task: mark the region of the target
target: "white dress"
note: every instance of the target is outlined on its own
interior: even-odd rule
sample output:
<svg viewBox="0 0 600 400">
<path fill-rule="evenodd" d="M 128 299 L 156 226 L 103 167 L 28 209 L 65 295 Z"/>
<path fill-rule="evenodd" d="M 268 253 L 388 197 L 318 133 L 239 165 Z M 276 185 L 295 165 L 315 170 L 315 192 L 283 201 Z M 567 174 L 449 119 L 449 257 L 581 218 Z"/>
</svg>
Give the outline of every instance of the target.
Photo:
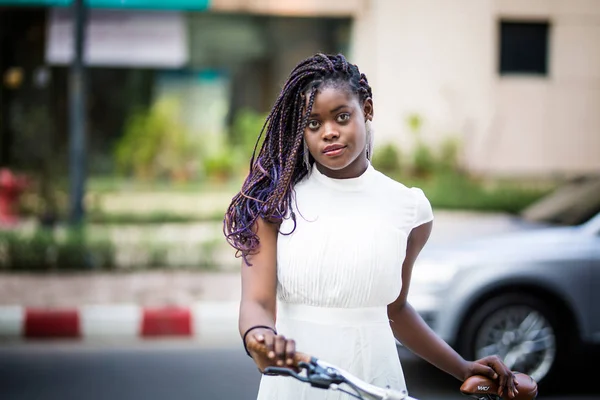
<svg viewBox="0 0 600 400">
<path fill-rule="evenodd" d="M 402 288 L 401 269 L 405 254 L 408 235 L 413 228 L 433 219 L 430 203 L 420 189 L 409 188 L 385 176 L 370 166 L 360 177 L 349 179 L 333 179 L 321 174 L 314 166 L 310 175 L 295 186 L 295 202 L 293 209 L 296 216 L 296 226 L 294 231 L 292 220 L 285 220 L 280 229 L 277 246 L 277 261 L 278 297 L 276 326 L 278 333 L 295 340 L 297 350 L 327 361 L 375 385 L 402 390 L 407 389 L 387 314 L 387 305 L 396 300 Z M 290 377 L 262 376 L 258 400 L 318 400 L 351 399 L 348 395 L 336 391 L 315 389 Z"/>
</svg>

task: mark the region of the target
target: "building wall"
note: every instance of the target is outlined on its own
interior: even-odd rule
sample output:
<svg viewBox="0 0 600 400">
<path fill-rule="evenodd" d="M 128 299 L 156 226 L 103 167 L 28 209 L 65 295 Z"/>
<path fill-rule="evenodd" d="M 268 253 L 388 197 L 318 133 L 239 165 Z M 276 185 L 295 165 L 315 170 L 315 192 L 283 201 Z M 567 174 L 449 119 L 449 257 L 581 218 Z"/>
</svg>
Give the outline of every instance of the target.
<svg viewBox="0 0 600 400">
<path fill-rule="evenodd" d="M 423 135 L 433 143 L 448 135 L 459 134 L 464 143 L 464 163 L 472 170 L 499 175 L 530 175 L 567 174 L 600 170 L 600 35 L 600 8 L 594 0 L 455 0 L 448 2 L 432 0 L 366 0 L 355 18 L 351 57 L 366 73 L 374 88 L 376 144 L 393 141 L 406 148 L 411 145 L 411 136 L 405 120 L 408 115 L 416 112 L 425 119 Z M 498 26 L 500 18 L 515 20 L 547 20 L 551 23 L 549 76 L 498 76 Z"/>
<path fill-rule="evenodd" d="M 215 11 L 231 11 L 275 15 L 353 17 L 352 45 L 348 55 L 367 75 L 374 89 L 376 145 L 392 141 L 408 149 L 414 141 L 406 121 L 408 115 L 417 114 L 424 118 L 423 136 L 434 145 L 448 136 L 458 136 L 463 142 L 463 159 L 466 167 L 474 171 L 496 175 L 567 175 L 600 170 L 600 29 L 600 8 L 596 0 L 340 0 L 213 0 L 211 8 Z M 550 25 L 548 75 L 499 75 L 499 20 L 549 21 Z M 280 68 L 287 70 L 299 60 L 291 60 Z M 304 39 L 302 47 L 310 44 Z"/>
<path fill-rule="evenodd" d="M 488 168 L 497 172 L 565 173 L 600 170 L 600 8 L 595 0 L 550 1 L 534 1 L 496 0 L 494 10 L 497 16 L 515 19 L 524 18 L 549 20 L 551 25 L 550 40 L 549 73 L 547 78 L 495 77 L 495 119 L 494 130 L 486 133 L 491 142 L 493 136 L 498 136 L 494 144 L 495 152 L 492 159 L 488 159 Z M 479 160 L 476 165 L 485 167 L 484 160 Z M 502 163 L 502 156 L 511 162 Z"/>
<path fill-rule="evenodd" d="M 492 39 L 491 11 L 492 3 L 487 0 L 454 0 L 450 3 L 433 0 L 408 0 L 396 1 L 372 0 L 370 12 L 357 17 L 354 45 L 352 57 L 365 72 L 373 85 L 375 109 L 374 128 L 376 132 L 376 144 L 392 141 L 406 148 L 411 146 L 412 138 L 405 119 L 412 113 L 419 114 L 425 122 L 422 134 L 432 142 L 457 133 L 466 134 L 469 144 L 475 132 L 480 131 L 488 120 L 491 112 L 492 84 L 492 62 L 488 44 Z"/>
</svg>

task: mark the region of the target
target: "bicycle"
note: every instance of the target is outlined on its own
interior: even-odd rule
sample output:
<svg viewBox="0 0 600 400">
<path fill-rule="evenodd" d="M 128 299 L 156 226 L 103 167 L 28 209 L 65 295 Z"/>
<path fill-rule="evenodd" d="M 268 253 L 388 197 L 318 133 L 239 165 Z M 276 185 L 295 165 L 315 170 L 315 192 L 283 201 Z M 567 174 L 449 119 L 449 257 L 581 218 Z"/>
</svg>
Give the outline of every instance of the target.
<svg viewBox="0 0 600 400">
<path fill-rule="evenodd" d="M 303 353 L 296 353 L 294 363 L 291 367 L 283 367 L 269 366 L 264 369 L 263 373 L 270 375 L 279 375 L 288 376 L 309 384 L 313 387 L 325 390 L 339 391 L 361 400 L 419 400 L 409 396 L 406 391 L 399 391 L 388 388 L 383 388 L 370 384 L 335 366 L 317 358 Z M 498 388 L 497 383 L 491 379 L 483 376 L 472 376 L 463 382 L 459 390 L 464 394 L 479 400 L 509 400 L 508 394 L 497 396 Z M 519 394 L 511 400 L 534 400 L 538 393 L 537 383 L 528 375 L 518 372 L 513 372 L 518 384 Z M 267 347 L 259 343 L 251 343 L 248 348 L 263 355 L 267 361 Z"/>
</svg>

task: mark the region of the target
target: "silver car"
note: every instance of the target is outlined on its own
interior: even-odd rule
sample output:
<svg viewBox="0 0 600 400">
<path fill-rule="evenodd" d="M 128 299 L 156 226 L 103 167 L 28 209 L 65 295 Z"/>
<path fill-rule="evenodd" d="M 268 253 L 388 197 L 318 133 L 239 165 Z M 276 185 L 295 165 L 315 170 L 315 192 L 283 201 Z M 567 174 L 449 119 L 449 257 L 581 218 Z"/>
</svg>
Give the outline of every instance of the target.
<svg viewBox="0 0 600 400">
<path fill-rule="evenodd" d="M 474 359 L 498 353 L 511 368 L 531 375 L 539 382 L 550 381 L 567 358 L 584 345 L 600 345 L 600 177 L 572 182 L 528 208 L 517 221 L 521 227 L 503 235 L 486 237 L 473 241 L 429 248 L 423 252 L 414 268 L 409 301 L 435 331 L 467 358 Z"/>
</svg>

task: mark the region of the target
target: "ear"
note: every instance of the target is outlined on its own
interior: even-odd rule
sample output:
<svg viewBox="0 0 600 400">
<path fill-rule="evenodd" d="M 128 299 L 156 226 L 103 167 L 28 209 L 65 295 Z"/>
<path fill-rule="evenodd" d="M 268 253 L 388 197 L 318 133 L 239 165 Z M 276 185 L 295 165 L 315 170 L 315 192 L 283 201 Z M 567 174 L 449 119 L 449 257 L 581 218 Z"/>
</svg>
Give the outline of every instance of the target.
<svg viewBox="0 0 600 400">
<path fill-rule="evenodd" d="M 365 119 L 365 123 L 367 120 L 372 121 L 374 113 L 374 110 L 372 98 L 368 97 L 363 103 L 363 112 Z"/>
</svg>

